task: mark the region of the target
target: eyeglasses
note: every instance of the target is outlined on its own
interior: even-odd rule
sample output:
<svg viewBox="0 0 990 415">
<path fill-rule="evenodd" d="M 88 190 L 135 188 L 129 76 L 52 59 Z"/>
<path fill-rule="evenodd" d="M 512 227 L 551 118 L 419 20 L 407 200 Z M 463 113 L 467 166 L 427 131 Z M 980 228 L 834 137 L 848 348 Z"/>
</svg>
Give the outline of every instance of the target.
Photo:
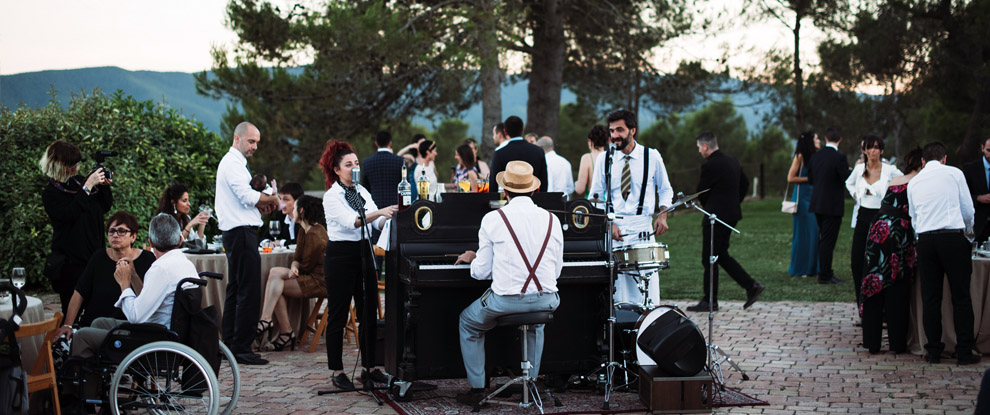
<svg viewBox="0 0 990 415">
<path fill-rule="evenodd" d="M 124 236 L 132 233 L 132 231 L 128 229 L 124 228 L 112 228 L 108 230 L 108 235 L 113 236 Z"/>
</svg>

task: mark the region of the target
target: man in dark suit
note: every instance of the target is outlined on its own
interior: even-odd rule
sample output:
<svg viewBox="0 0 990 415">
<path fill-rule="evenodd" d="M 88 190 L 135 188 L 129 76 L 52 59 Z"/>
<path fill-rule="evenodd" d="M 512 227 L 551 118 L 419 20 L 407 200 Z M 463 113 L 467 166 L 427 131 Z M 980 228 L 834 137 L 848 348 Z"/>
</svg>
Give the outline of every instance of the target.
<svg viewBox="0 0 990 415">
<path fill-rule="evenodd" d="M 362 161 L 362 172 L 361 183 L 371 194 L 376 206 L 389 206 L 396 205 L 398 200 L 398 185 L 401 180 L 404 157 L 392 154 L 392 137 L 389 132 L 383 130 L 376 133 L 375 142 L 378 149 L 376 153 Z M 372 242 L 377 242 L 380 232 L 379 230 L 372 230 Z"/>
<path fill-rule="evenodd" d="M 510 116 L 504 121 L 505 133 L 511 138 L 504 142 L 502 146 L 495 151 L 490 166 L 490 177 L 495 177 L 499 172 L 504 171 L 508 162 L 517 160 L 529 163 L 534 168 L 534 174 L 541 182 L 539 191 L 547 192 L 547 167 L 545 155 L 541 148 L 524 140 L 522 136 L 523 130 L 523 121 L 517 116 Z M 499 192 L 498 186 L 490 186 L 489 192 L 495 193 Z"/>
<path fill-rule="evenodd" d="M 976 241 L 981 243 L 990 237 L 990 226 L 987 226 L 990 219 L 990 186 L 987 185 L 990 180 L 990 137 L 981 145 L 981 152 L 983 156 L 980 159 L 964 165 L 962 170 L 964 174 L 975 209 L 975 215 L 974 230 L 976 237 Z"/>
<path fill-rule="evenodd" d="M 740 204 L 748 190 L 748 179 L 735 158 L 721 152 L 718 147 L 716 136 L 711 132 L 703 132 L 696 137 L 699 152 L 706 160 L 702 166 L 697 192 L 708 190 L 697 198 L 705 209 L 729 225 L 734 227 L 742 217 Z M 749 308 L 758 298 L 764 289 L 763 285 L 755 281 L 729 253 L 731 230 L 717 222 L 714 226 L 714 238 L 708 217 L 703 217 L 702 225 L 703 237 L 702 264 L 704 268 L 704 297 L 697 305 L 688 307 L 687 311 L 699 311 L 718 310 L 718 266 L 722 267 L 746 292 L 747 296 L 743 309 Z M 717 266 L 710 267 L 711 246 L 714 245 Z M 708 298 L 711 291 L 712 298 Z M 714 275 L 709 275 L 710 270 Z"/>
<path fill-rule="evenodd" d="M 810 160 L 808 175 L 809 182 L 813 187 L 809 210 L 815 214 L 819 229 L 819 284 L 837 284 L 842 282 L 836 278 L 832 267 L 834 250 L 844 213 L 844 201 L 845 189 L 844 184 L 850 171 L 846 156 L 838 152 L 838 145 L 842 140 L 840 130 L 835 127 L 831 127 L 826 130 L 826 147 L 814 153 Z"/>
</svg>

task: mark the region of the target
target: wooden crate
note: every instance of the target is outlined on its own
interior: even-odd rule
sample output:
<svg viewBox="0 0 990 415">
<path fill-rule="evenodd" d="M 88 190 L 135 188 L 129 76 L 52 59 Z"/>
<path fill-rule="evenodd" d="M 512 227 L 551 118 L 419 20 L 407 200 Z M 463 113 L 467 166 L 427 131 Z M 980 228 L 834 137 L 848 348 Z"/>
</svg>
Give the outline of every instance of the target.
<svg viewBox="0 0 990 415">
<path fill-rule="evenodd" d="M 712 406 L 711 402 L 713 381 L 710 375 L 704 370 L 693 376 L 683 377 L 676 377 L 668 375 L 656 366 L 648 365 L 639 367 L 639 392 L 642 403 L 654 414 L 677 413 L 711 413 Z"/>
</svg>

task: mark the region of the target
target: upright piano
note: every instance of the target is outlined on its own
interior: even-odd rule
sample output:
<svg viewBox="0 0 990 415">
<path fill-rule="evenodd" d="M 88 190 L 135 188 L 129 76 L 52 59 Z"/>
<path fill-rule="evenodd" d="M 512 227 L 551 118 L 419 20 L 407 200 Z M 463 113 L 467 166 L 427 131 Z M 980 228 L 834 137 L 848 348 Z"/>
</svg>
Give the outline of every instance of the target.
<svg viewBox="0 0 990 415">
<path fill-rule="evenodd" d="M 386 285 L 384 365 L 388 372 L 402 381 L 461 378 L 466 376 L 460 351 L 458 331 L 459 313 L 491 286 L 489 281 L 474 280 L 470 275 L 470 264 L 453 265 L 460 253 L 478 248 L 478 231 L 482 219 L 500 199 L 496 193 L 444 193 L 442 204 L 419 200 L 407 209 L 397 212 L 391 225 L 390 248 L 386 256 Z M 609 272 L 604 244 L 605 222 L 601 217 L 584 215 L 602 212 L 584 200 L 564 202 L 561 193 L 536 193 L 532 199 L 541 208 L 564 213 L 555 213 L 563 226 L 564 244 L 564 266 L 558 280 L 560 303 L 552 323 L 546 325 L 541 374 L 584 374 L 600 366 L 603 357 L 602 332 L 608 316 Z M 518 330 L 506 327 L 490 331 L 486 336 L 486 371 L 489 376 L 510 372 L 518 374 L 521 350 Z"/>
</svg>

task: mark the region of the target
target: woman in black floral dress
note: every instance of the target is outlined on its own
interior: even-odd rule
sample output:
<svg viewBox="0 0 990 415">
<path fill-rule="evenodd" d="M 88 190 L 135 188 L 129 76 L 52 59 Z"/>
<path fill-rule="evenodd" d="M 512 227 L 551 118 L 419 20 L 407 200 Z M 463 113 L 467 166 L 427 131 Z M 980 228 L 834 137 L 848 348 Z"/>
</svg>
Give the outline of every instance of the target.
<svg viewBox="0 0 990 415">
<path fill-rule="evenodd" d="M 921 169 L 921 148 L 914 148 L 905 157 L 905 175 L 892 179 L 877 215 L 871 225 L 866 243 L 865 263 L 861 293 L 863 302 L 861 306 L 863 337 L 863 344 L 872 355 L 880 352 L 883 323 L 886 319 L 891 352 L 900 353 L 906 352 L 911 280 L 914 276 L 917 257 L 915 249 L 915 237 L 908 212 L 907 184 Z"/>
</svg>

